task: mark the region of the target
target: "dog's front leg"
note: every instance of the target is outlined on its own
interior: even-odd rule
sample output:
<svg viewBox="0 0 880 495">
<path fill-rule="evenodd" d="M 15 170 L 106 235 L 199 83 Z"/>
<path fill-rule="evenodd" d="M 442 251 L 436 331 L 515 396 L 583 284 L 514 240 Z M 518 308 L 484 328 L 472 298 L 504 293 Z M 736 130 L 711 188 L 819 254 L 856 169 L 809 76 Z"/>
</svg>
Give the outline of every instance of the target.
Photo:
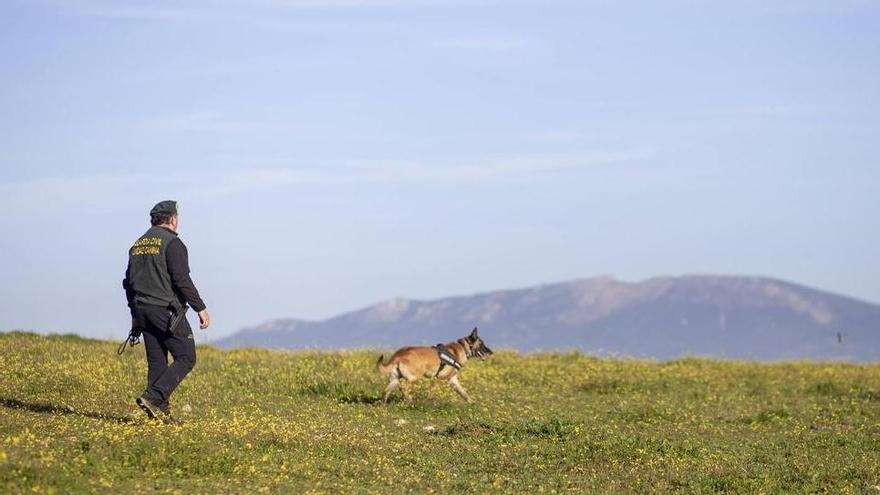
<svg viewBox="0 0 880 495">
<path fill-rule="evenodd" d="M 449 382 L 453 389 L 465 400 L 469 403 L 473 403 L 472 399 L 469 396 L 466 391 L 459 382 L 458 376 L 457 374 L 452 376 L 449 380 Z"/>
<path fill-rule="evenodd" d="M 404 381 L 401 381 L 400 385 L 400 389 L 404 399 L 408 402 L 412 400 L 411 389 L 411 383 L 408 379 Z"/>
<path fill-rule="evenodd" d="M 431 379 L 430 385 L 430 389 L 429 391 L 430 395 L 435 396 L 437 395 L 437 388 L 440 384 L 442 379 L 434 377 L 436 378 Z"/>
</svg>

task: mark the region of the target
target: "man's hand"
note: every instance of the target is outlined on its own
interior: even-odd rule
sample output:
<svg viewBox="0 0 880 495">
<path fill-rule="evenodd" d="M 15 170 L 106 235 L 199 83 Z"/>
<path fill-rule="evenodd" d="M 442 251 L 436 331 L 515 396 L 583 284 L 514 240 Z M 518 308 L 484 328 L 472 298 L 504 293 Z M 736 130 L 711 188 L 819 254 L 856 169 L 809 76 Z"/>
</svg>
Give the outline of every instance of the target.
<svg viewBox="0 0 880 495">
<path fill-rule="evenodd" d="M 206 309 L 204 309 L 200 311 L 199 310 L 198 314 L 200 322 L 200 329 L 207 329 L 210 324 L 210 317 Z"/>
<path fill-rule="evenodd" d="M 137 332 L 142 332 L 144 329 L 145 325 L 143 320 L 136 317 L 132 317 L 131 330 Z"/>
</svg>

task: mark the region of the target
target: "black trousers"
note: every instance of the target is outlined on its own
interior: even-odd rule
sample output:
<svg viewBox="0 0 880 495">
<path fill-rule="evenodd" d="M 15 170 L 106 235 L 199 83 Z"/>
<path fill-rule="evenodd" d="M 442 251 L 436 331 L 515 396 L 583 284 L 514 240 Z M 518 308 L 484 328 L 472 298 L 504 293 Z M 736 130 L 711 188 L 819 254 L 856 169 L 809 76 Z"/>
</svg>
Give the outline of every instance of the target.
<svg viewBox="0 0 880 495">
<path fill-rule="evenodd" d="M 195 343 L 192 330 L 187 320 L 184 317 L 173 331 L 168 331 L 167 326 L 171 316 L 170 310 L 162 306 L 146 305 L 136 305 L 136 316 L 143 326 L 142 338 L 145 345 L 148 366 L 147 387 L 142 395 L 164 411 L 168 410 L 170 397 L 179 384 L 193 368 L 196 362 Z M 168 359 L 169 352 L 174 359 L 169 366 Z"/>
</svg>

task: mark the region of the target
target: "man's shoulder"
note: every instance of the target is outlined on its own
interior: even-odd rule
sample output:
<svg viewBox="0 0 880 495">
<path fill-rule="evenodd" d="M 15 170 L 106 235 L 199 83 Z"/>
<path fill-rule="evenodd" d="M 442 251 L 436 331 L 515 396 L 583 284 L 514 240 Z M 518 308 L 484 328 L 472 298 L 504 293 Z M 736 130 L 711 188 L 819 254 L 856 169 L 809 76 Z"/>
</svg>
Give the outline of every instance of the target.
<svg viewBox="0 0 880 495">
<path fill-rule="evenodd" d="M 174 253 L 176 251 L 181 251 L 186 252 L 187 250 L 186 246 L 183 241 L 180 237 L 174 237 L 168 241 L 166 248 L 166 252 Z"/>
</svg>

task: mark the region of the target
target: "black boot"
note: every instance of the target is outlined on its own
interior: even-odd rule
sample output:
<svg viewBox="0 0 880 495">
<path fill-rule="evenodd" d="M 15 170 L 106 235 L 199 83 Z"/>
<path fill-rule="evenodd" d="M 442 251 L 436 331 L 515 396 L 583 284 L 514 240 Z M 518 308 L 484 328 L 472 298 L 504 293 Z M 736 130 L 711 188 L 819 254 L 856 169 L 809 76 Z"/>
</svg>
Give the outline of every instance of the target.
<svg viewBox="0 0 880 495">
<path fill-rule="evenodd" d="M 181 419 L 177 417 L 172 415 L 169 408 L 169 410 L 163 412 L 162 420 L 167 424 L 180 426 L 184 423 Z"/>
<path fill-rule="evenodd" d="M 148 399 L 142 396 L 136 399 L 136 404 L 147 414 L 150 419 L 161 419 L 164 414 L 158 406 L 157 406 Z"/>
</svg>

